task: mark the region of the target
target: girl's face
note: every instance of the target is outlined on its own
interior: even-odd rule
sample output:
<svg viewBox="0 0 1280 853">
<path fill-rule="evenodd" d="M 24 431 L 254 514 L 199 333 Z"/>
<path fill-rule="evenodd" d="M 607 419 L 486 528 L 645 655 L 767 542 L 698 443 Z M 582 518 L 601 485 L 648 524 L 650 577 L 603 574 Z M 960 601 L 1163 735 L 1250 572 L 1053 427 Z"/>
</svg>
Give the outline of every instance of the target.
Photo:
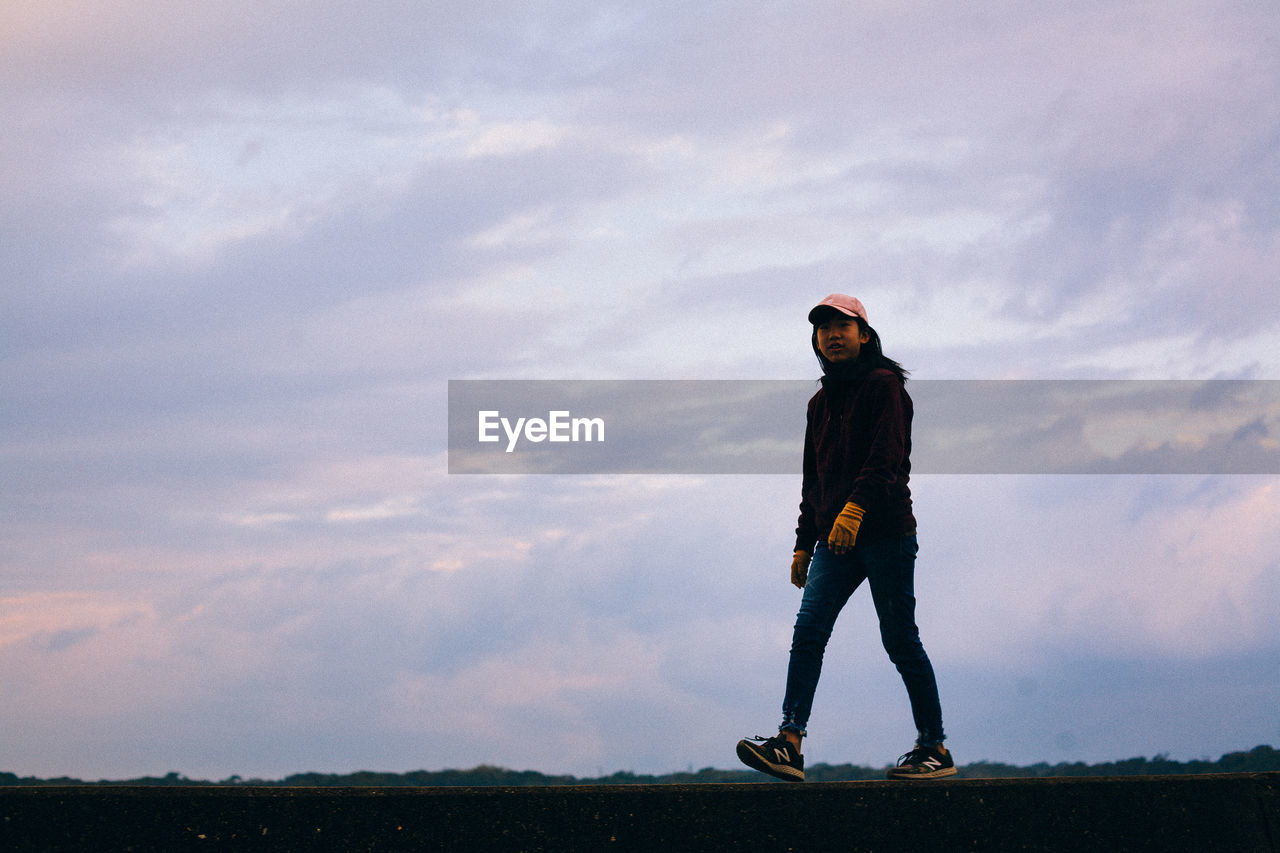
<svg viewBox="0 0 1280 853">
<path fill-rule="evenodd" d="M 851 362 L 857 359 L 860 353 L 861 346 L 869 341 L 869 335 L 861 330 L 855 318 L 841 314 L 834 314 L 816 326 L 818 348 L 823 357 L 833 363 Z"/>
</svg>

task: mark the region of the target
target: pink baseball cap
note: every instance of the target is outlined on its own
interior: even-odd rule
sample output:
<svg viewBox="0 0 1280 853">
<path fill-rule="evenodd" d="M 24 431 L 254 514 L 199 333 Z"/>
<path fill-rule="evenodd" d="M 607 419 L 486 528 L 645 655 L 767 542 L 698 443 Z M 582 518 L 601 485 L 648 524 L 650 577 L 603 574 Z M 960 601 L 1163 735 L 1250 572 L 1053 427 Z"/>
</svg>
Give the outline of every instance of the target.
<svg viewBox="0 0 1280 853">
<path fill-rule="evenodd" d="M 832 309 L 848 316 L 860 317 L 864 322 L 868 322 L 866 310 L 861 302 L 856 298 L 842 294 L 830 294 L 811 310 L 808 315 L 809 322 L 816 325 L 822 314 L 827 313 L 822 309 Z"/>
</svg>

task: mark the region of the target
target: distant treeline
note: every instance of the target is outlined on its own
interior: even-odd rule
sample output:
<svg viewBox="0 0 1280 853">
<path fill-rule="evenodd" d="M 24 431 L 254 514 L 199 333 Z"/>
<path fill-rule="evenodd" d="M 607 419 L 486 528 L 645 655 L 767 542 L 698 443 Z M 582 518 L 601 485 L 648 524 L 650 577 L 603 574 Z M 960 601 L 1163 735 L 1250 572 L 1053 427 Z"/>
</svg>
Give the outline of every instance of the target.
<svg viewBox="0 0 1280 853">
<path fill-rule="evenodd" d="M 640 775 L 624 771 L 596 778 L 581 778 L 565 775 L 546 775 L 536 771 L 515 771 L 483 764 L 469 770 L 418 771 L 399 773 L 363 771 L 347 774 L 300 773 L 278 780 L 244 779 L 236 775 L 219 782 L 192 780 L 174 771 L 162 777 L 146 777 L 124 781 L 103 780 L 88 782 L 67 777 L 42 779 L 0 772 L 0 786 L 60 786 L 73 785 L 134 786 L 200 786 L 421 787 L 455 786 L 506 787 L 573 785 L 675 784 L 772 781 L 767 777 L 750 770 L 720 770 L 712 768 L 661 775 Z M 961 778 L 1024 778 L 1266 772 L 1280 771 L 1280 751 L 1264 744 L 1246 752 L 1228 753 L 1216 761 L 1198 760 L 1183 762 L 1171 760 L 1165 755 L 1097 764 L 1073 763 L 1040 763 L 1025 767 L 984 761 L 960 765 Z M 884 779 L 885 768 L 872 768 L 848 764 L 832 765 L 819 763 L 806 769 L 806 780 L 815 782 L 875 780 Z"/>
</svg>

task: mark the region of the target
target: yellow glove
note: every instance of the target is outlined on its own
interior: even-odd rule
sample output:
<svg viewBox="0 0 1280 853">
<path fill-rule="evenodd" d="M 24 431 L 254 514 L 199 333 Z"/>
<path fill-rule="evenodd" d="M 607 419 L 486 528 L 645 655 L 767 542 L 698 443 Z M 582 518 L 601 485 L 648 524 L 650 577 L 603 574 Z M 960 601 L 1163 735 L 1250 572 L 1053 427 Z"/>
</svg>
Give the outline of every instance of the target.
<svg viewBox="0 0 1280 853">
<path fill-rule="evenodd" d="M 842 554 L 853 548 L 865 510 L 856 504 L 849 501 L 835 521 L 828 539 L 828 544 L 835 553 Z"/>
<path fill-rule="evenodd" d="M 798 588 L 804 589 L 806 583 L 808 570 L 811 559 L 811 554 L 803 550 L 795 550 L 793 560 L 791 566 L 791 583 Z"/>
</svg>

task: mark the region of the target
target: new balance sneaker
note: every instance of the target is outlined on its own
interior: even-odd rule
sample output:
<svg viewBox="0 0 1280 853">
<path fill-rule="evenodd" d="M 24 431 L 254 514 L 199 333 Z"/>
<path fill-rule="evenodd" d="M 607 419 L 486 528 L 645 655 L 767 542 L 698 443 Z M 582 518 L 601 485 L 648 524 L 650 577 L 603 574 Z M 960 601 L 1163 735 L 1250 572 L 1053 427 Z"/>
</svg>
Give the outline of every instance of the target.
<svg viewBox="0 0 1280 853">
<path fill-rule="evenodd" d="M 912 750 L 900 757 L 895 767 L 889 769 L 886 774 L 888 779 L 905 779 L 914 780 L 935 779 L 955 775 L 957 771 L 950 751 L 944 752 L 935 747 L 923 747 L 916 745 Z"/>
<path fill-rule="evenodd" d="M 740 740 L 737 745 L 737 755 L 744 764 L 754 769 L 787 781 L 804 781 L 803 757 L 795 746 L 780 733 L 770 738 L 757 737 Z"/>
</svg>

